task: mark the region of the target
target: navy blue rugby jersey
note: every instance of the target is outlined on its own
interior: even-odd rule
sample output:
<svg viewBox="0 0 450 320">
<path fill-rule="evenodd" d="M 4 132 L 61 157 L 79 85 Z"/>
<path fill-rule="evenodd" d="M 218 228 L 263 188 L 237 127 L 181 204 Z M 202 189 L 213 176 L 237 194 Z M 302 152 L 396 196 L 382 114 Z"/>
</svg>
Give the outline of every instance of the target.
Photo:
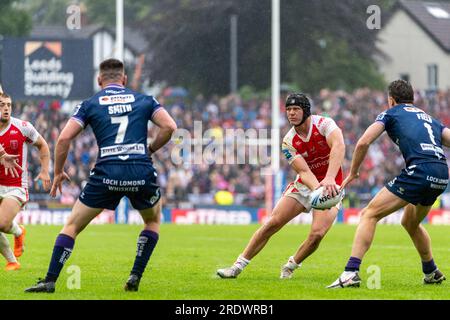
<svg viewBox="0 0 450 320">
<path fill-rule="evenodd" d="M 147 141 L 148 131 L 148 123 L 152 118 L 161 108 L 160 104 L 154 97 L 138 93 L 130 89 L 117 85 L 109 85 L 89 99 L 84 101 L 77 106 L 71 118 L 76 121 L 85 128 L 90 125 L 96 138 L 99 151 L 98 154 L 97 163 L 114 162 L 141 163 L 152 163 L 148 153 Z"/>
<path fill-rule="evenodd" d="M 439 162 L 446 163 L 446 158 L 442 146 L 442 132 L 445 127 L 441 122 L 435 119 L 420 109 L 412 105 L 406 104 L 400 104 L 382 113 L 377 117 L 376 121 L 383 123 L 386 131 L 394 143 L 398 145 L 406 163 L 407 167 L 411 165 L 427 162 Z"/>
</svg>

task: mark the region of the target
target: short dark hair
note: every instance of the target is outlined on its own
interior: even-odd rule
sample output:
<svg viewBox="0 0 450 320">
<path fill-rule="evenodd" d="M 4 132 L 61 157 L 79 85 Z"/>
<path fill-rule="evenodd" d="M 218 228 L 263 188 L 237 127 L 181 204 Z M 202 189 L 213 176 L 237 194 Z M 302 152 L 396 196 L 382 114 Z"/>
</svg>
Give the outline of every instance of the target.
<svg viewBox="0 0 450 320">
<path fill-rule="evenodd" d="M 123 62 L 117 59 L 112 58 L 110 59 L 104 60 L 100 65 L 100 77 L 104 80 L 115 80 L 120 78 L 124 73 L 124 66 Z"/>
<path fill-rule="evenodd" d="M 11 99 L 11 97 L 7 94 L 4 92 L 0 92 L 0 98 L 2 98 L 9 99 L 7 98 Z"/>
<path fill-rule="evenodd" d="M 401 103 L 413 103 L 414 101 L 414 91 L 411 84 L 408 82 L 404 80 L 394 80 L 389 86 L 388 91 L 389 96 L 393 98 L 394 99 L 396 103 L 400 104 Z"/>
</svg>

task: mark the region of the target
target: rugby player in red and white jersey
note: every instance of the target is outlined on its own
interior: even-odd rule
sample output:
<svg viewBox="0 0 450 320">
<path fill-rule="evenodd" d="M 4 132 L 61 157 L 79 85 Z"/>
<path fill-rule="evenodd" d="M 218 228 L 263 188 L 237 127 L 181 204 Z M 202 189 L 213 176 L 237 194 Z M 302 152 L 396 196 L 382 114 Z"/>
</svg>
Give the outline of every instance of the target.
<svg viewBox="0 0 450 320">
<path fill-rule="evenodd" d="M 0 252 L 8 262 L 5 270 L 16 270 L 21 267 L 16 258 L 22 255 L 24 248 L 25 227 L 17 225 L 14 219 L 21 208 L 25 205 L 28 200 L 27 144 L 33 144 L 39 151 L 41 169 L 40 173 L 36 179 L 41 179 L 45 190 L 49 190 L 51 185 L 50 183 L 49 168 L 50 152 L 47 143 L 31 124 L 31 123 L 11 117 L 12 105 L 11 99 L 6 93 L 0 93 L 0 146 L 1 144 L 0 155 L 4 153 L 3 157 L 0 161 L 0 166 L 5 168 L 0 172 Z M 13 234 L 15 239 L 14 244 L 14 254 L 9 246 L 9 242 L 3 233 Z M 10 159 L 14 159 L 12 164 Z"/>
<path fill-rule="evenodd" d="M 269 238 L 295 217 L 303 212 L 311 211 L 310 198 L 311 192 L 320 186 L 324 186 L 326 193 L 335 196 L 340 192 L 339 186 L 342 182 L 343 176 L 341 167 L 345 156 L 345 146 L 343 136 L 341 131 L 332 119 L 316 115 L 311 115 L 309 99 L 303 94 L 290 94 L 286 101 L 286 113 L 289 122 L 293 127 L 283 139 L 282 151 L 291 166 L 298 173 L 295 181 L 289 184 L 266 223 L 256 231 L 244 251 L 231 267 L 217 270 L 217 274 L 223 278 L 236 278 L 249 263 L 252 258 L 256 256 L 268 242 Z M 328 210 L 312 210 L 312 223 L 310 232 L 307 238 L 300 246 L 296 253 L 288 259 L 287 263 L 282 266 L 280 278 L 285 279 L 291 278 L 294 270 L 300 267 L 301 263 L 317 249 L 321 241 L 335 221 L 340 205 L 340 204 Z"/>
</svg>

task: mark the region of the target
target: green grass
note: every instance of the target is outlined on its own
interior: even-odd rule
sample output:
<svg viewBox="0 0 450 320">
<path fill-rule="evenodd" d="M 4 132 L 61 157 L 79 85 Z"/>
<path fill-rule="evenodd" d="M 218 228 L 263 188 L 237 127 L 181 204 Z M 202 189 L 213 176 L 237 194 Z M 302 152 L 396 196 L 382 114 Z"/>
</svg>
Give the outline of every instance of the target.
<svg viewBox="0 0 450 320">
<path fill-rule="evenodd" d="M 123 292 L 123 286 L 133 262 L 137 237 L 141 228 L 137 226 L 115 225 L 97 226 L 92 224 L 77 239 L 74 251 L 60 277 L 55 294 L 24 294 L 23 290 L 45 275 L 55 238 L 61 227 L 51 226 L 27 226 L 26 251 L 21 259 L 22 269 L 13 273 L 0 270 L 0 296 L 5 299 L 188 299 L 212 300 L 217 299 L 279 300 L 320 299 L 450 299 L 450 280 L 445 281 L 441 286 L 423 286 L 420 260 L 406 232 L 399 226 L 379 225 L 373 246 L 363 261 L 361 272 L 364 281 L 368 279 L 367 268 L 371 265 L 377 265 L 381 271 L 381 289 L 369 290 L 364 283 L 360 289 L 328 290 L 324 288 L 340 275 L 350 253 L 355 226 L 335 225 L 324 240 L 316 253 L 307 259 L 291 280 L 278 279 L 280 267 L 297 248 L 309 232 L 309 226 L 287 226 L 274 236 L 263 251 L 256 257 L 238 279 L 227 280 L 219 279 L 215 274 L 216 268 L 230 266 L 259 225 L 241 226 L 190 226 L 162 225 L 160 241 L 154 253 L 137 293 Z M 450 276 L 450 226 L 426 226 L 432 238 L 435 260 L 443 272 Z M 66 268 L 72 264 L 81 268 L 81 290 L 68 290 L 66 283 L 70 277 Z"/>
</svg>

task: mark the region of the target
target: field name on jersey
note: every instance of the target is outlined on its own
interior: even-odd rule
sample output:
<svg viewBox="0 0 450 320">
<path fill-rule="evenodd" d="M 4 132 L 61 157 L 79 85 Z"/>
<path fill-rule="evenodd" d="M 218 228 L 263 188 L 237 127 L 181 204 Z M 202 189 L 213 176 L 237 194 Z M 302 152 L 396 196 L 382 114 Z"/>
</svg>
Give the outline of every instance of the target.
<svg viewBox="0 0 450 320">
<path fill-rule="evenodd" d="M 419 113 L 418 112 L 417 117 L 419 120 L 423 120 L 427 122 L 431 123 L 433 122 L 432 117 L 427 114 L 423 113 Z"/>
<path fill-rule="evenodd" d="M 109 106 L 108 109 L 108 113 L 111 115 L 119 114 L 123 113 L 130 112 L 132 111 L 132 107 L 131 104 L 128 104 L 124 105 L 119 105 Z"/>
<path fill-rule="evenodd" d="M 115 145 L 107 147 L 101 148 L 100 153 L 100 157 L 112 156 L 116 155 L 135 154 L 145 154 L 145 148 L 144 144 L 127 144 L 123 145 Z"/>
<path fill-rule="evenodd" d="M 135 98 L 134 95 L 130 94 L 126 94 L 124 95 L 119 95 L 103 96 L 99 97 L 99 101 L 100 105 L 105 105 L 122 104 L 131 103 L 135 102 Z"/>
</svg>

